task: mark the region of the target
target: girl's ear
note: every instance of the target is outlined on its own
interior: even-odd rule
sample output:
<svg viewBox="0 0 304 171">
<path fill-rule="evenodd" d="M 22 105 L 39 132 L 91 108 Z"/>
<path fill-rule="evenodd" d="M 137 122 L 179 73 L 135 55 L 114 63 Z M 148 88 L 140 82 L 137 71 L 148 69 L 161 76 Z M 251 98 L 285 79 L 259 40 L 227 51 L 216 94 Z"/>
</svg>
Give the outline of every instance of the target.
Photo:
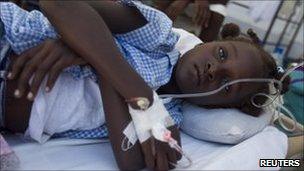
<svg viewBox="0 0 304 171">
<path fill-rule="evenodd" d="M 246 100 L 241 104 L 241 105 L 239 109 L 240 110 L 245 113 L 249 114 L 249 115 L 257 117 L 261 114 L 263 110 L 262 108 L 258 108 L 256 107 L 252 104 L 250 99 Z"/>
<path fill-rule="evenodd" d="M 287 76 L 282 82 L 282 88 L 280 93 L 283 94 L 285 94 L 289 89 L 289 85 L 291 81 L 291 80 L 290 76 Z M 271 75 L 273 75 L 275 79 L 280 80 L 282 78 L 285 73 L 286 72 L 278 72 L 277 70 Z M 277 84 L 276 87 L 277 88 L 278 88 Z"/>
</svg>

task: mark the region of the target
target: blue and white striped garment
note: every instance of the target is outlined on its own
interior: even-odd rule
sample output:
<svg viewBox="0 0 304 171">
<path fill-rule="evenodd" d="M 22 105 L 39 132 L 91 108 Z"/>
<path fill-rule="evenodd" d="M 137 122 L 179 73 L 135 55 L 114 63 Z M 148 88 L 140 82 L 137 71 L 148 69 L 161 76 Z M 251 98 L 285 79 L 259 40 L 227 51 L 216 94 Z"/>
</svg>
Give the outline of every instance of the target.
<svg viewBox="0 0 304 171">
<path fill-rule="evenodd" d="M 0 129 L 1 128 L 5 126 L 4 123 L 5 118 L 4 117 L 5 105 L 5 101 L 3 100 L 5 96 L 5 91 L 4 91 L 6 87 L 6 83 L 5 79 L 6 75 L 6 71 L 8 67 L 8 58 L 6 58 L 7 54 L 9 54 L 10 50 L 10 46 L 7 42 L 0 42 Z M 0 41 L 1 41 L 1 39 L 4 35 L 4 26 L 0 19 Z"/>
<path fill-rule="evenodd" d="M 155 90 L 169 81 L 172 73 L 173 67 L 176 63 L 179 57 L 179 52 L 174 49 L 174 45 L 177 43 L 179 36 L 172 31 L 172 21 L 163 13 L 136 1 L 126 0 L 119 1 L 125 5 L 135 6 L 142 14 L 148 22 L 146 25 L 133 31 L 123 34 L 113 35 L 118 47 L 125 58 L 128 62 L 141 76 L 151 88 Z M 39 44 L 48 38 L 52 38 L 56 39 L 58 35 L 47 19 L 41 12 L 37 11 L 28 12 L 21 9 L 12 3 L 0 3 L 0 16 L 5 28 L 5 34 L 4 38 L 1 42 L 8 42 L 15 53 L 19 54 L 26 50 Z M 108 133 L 106 126 L 102 124 L 102 126 L 92 130 L 72 130 L 55 135 L 61 137 L 63 136 L 73 138 L 99 138 L 106 137 Z M 73 66 L 64 71 L 72 74 L 74 79 L 81 79 L 87 77 L 94 79 L 96 82 L 96 76 L 93 71 L 89 66 L 84 67 L 78 66 Z M 181 100 L 174 100 L 165 105 L 170 114 L 178 126 L 182 120 L 181 107 Z"/>
</svg>

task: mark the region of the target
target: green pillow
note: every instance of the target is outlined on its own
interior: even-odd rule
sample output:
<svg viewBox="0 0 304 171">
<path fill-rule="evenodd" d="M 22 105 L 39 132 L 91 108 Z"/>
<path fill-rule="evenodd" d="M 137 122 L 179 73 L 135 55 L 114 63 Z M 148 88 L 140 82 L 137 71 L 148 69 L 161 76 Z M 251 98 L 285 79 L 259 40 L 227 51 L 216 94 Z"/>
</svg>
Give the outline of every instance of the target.
<svg viewBox="0 0 304 171">
<path fill-rule="evenodd" d="M 297 120 L 297 121 L 303 125 L 304 125 L 304 70 L 302 69 L 298 70 L 297 70 L 291 73 L 291 83 L 289 87 L 289 91 L 283 96 L 284 98 L 284 106 L 288 109 L 290 110 Z"/>
</svg>

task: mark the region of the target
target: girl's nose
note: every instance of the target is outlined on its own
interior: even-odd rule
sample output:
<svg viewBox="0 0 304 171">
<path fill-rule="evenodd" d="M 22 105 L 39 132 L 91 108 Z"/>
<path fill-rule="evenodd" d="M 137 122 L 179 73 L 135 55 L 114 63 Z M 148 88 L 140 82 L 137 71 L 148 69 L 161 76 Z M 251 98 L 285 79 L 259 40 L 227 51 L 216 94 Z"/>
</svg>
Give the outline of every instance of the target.
<svg viewBox="0 0 304 171">
<path fill-rule="evenodd" d="M 214 63 L 208 61 L 206 64 L 205 68 L 205 72 L 209 80 L 209 81 L 213 81 L 215 78 L 216 68 L 217 68 Z"/>
</svg>

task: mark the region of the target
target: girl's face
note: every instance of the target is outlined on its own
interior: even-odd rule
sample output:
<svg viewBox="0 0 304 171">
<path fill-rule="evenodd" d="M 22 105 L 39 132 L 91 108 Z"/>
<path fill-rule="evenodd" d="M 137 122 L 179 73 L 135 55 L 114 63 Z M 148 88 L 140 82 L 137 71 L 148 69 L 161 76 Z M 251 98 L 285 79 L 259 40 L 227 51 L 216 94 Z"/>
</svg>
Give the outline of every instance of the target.
<svg viewBox="0 0 304 171">
<path fill-rule="evenodd" d="M 233 80 L 245 78 L 261 78 L 263 69 L 262 66 L 262 60 L 257 49 L 249 44 L 247 43 L 235 41 L 224 41 L 222 42 L 213 42 L 200 45 L 189 51 L 179 60 L 175 70 L 175 76 L 177 84 L 182 93 L 194 93 L 205 92 L 217 89 L 222 85 Z M 213 95 L 203 97 L 189 98 L 185 99 L 190 102 L 202 106 L 225 107 L 241 103 L 245 96 L 257 91 L 257 83 L 238 83 L 225 88 L 225 89 L 220 92 Z"/>
</svg>

